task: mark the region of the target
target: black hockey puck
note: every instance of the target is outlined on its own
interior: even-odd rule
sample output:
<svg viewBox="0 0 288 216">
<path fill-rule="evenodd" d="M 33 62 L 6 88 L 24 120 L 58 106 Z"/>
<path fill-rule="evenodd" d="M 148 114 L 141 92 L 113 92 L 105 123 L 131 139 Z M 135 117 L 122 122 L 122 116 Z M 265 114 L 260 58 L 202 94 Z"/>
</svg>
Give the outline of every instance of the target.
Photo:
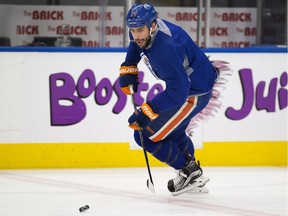
<svg viewBox="0 0 288 216">
<path fill-rule="evenodd" d="M 89 209 L 89 205 L 85 205 L 79 208 L 80 213 L 81 212 L 83 212 Z"/>
</svg>

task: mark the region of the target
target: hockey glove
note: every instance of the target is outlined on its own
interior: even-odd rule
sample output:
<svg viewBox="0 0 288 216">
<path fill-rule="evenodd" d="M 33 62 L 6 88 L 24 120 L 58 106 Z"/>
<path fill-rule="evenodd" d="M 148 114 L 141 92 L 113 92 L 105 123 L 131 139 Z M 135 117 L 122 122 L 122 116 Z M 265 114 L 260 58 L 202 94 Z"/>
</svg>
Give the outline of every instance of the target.
<svg viewBox="0 0 288 216">
<path fill-rule="evenodd" d="M 130 116 L 128 120 L 129 124 L 129 128 L 130 127 L 135 130 L 141 130 L 148 125 L 148 124 L 159 116 L 158 114 L 154 112 L 150 105 L 148 103 L 144 103 L 139 109 Z"/>
<path fill-rule="evenodd" d="M 135 65 L 126 66 L 124 62 L 121 66 L 119 72 L 120 70 L 119 84 L 120 82 L 121 90 L 127 95 L 133 94 L 131 93 L 130 86 L 134 87 L 133 88 L 133 92 L 136 93 L 138 90 L 138 83 L 139 85 L 138 74 L 139 72 L 137 66 Z"/>
</svg>

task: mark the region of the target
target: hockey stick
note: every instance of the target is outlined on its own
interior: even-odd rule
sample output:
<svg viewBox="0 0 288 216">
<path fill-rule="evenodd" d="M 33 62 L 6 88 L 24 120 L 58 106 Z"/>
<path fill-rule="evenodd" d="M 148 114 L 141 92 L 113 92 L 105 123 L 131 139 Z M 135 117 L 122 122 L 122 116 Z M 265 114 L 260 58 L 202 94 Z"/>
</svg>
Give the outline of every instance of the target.
<svg viewBox="0 0 288 216">
<path fill-rule="evenodd" d="M 140 138 L 140 140 L 144 154 L 145 159 L 146 163 L 147 171 L 148 169 L 149 179 L 147 179 L 147 186 L 149 190 L 153 193 L 155 193 L 155 190 L 153 181 L 151 172 L 148 158 L 147 153 L 145 149 L 144 141 L 142 131 L 140 130 L 138 130 Z M 132 93 L 131 96 L 132 102 L 134 109 L 135 113 L 137 110 L 137 108 L 135 102 L 134 93 Z"/>
</svg>

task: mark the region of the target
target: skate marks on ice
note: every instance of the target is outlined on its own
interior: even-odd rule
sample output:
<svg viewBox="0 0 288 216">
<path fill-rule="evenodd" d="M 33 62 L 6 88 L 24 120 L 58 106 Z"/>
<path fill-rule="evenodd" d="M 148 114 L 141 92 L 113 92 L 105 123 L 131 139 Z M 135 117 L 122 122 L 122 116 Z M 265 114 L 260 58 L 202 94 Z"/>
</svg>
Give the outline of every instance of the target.
<svg viewBox="0 0 288 216">
<path fill-rule="evenodd" d="M 166 188 L 168 179 L 174 177 L 175 173 L 169 168 L 152 168 L 156 194 L 152 194 L 147 188 L 145 181 L 147 177 L 145 168 L 113 169 L 91 169 L 25 170 L 6 170 L 0 171 L 0 196 L 1 216 L 57 216 L 96 215 L 126 216 L 135 215 L 140 216 L 148 215 L 152 216 L 205 215 L 261 215 L 274 216 L 287 215 L 287 168 L 224 168 L 204 167 L 204 173 L 211 179 L 206 185 L 210 193 L 197 194 L 188 192 L 176 197 L 172 196 Z M 89 205 L 89 209 L 83 213 L 79 212 L 79 207 Z"/>
</svg>

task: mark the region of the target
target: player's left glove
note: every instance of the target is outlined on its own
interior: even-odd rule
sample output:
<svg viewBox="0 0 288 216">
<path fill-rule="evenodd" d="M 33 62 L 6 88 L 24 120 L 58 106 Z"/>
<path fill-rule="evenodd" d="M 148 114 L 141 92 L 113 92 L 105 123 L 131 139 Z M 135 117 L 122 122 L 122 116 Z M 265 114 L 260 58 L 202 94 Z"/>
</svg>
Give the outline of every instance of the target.
<svg viewBox="0 0 288 216">
<path fill-rule="evenodd" d="M 155 113 L 149 104 L 149 102 L 142 104 L 142 106 L 135 112 L 130 116 L 128 120 L 129 124 L 129 128 L 130 127 L 135 130 L 139 130 L 142 129 L 148 125 L 148 124 L 159 116 L 159 114 Z"/>
</svg>

